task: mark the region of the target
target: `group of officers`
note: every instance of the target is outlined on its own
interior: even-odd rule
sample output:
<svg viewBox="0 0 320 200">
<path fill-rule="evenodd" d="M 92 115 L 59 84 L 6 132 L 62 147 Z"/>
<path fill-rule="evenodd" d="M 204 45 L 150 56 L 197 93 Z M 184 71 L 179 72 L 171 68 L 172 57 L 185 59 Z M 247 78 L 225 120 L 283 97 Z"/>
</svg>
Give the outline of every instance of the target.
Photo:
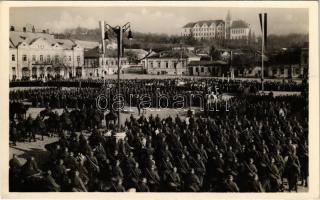
<svg viewBox="0 0 320 200">
<path fill-rule="evenodd" d="M 163 118 L 151 115 L 146 117 L 142 115 L 137 118 L 133 116 L 126 120 L 123 127 L 111 126 L 102 130 L 97 127 L 89 130 L 89 135 L 82 131 L 78 133 L 68 130 L 59 133 L 60 141 L 46 146 L 50 154 L 47 161 L 43 166 L 39 167 L 35 158 L 29 157 L 26 163 L 22 165 L 15 155 L 10 161 L 10 183 L 12 190 L 20 191 L 28 183 L 28 191 L 107 191 L 124 192 L 133 188 L 139 192 L 264 192 L 297 191 L 299 179 L 303 186 L 308 186 L 308 107 L 307 98 L 300 96 L 289 96 L 283 97 L 261 96 L 252 95 L 243 97 L 235 97 L 232 101 L 230 112 L 217 113 L 206 118 L 202 116 L 195 116 L 189 111 L 185 120 L 178 116 Z M 120 132 L 125 132 L 125 137 L 117 137 Z"/>
</svg>

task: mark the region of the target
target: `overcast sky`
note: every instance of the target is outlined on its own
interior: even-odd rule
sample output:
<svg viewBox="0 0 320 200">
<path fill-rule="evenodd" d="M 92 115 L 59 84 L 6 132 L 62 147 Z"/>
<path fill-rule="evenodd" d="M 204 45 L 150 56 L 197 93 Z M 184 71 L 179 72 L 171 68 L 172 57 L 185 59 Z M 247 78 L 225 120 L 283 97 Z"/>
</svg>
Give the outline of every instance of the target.
<svg viewBox="0 0 320 200">
<path fill-rule="evenodd" d="M 95 28 L 99 27 L 98 20 L 104 20 L 111 25 L 120 25 L 130 21 L 133 31 L 143 32 L 175 34 L 180 34 L 181 27 L 187 23 L 199 20 L 216 19 L 225 19 L 229 8 L 232 20 L 240 19 L 244 20 L 251 25 L 256 35 L 260 35 L 260 29 L 258 13 L 263 12 L 268 12 L 268 29 L 269 33 L 279 34 L 298 33 L 308 33 L 308 10 L 299 8 L 272 8 L 268 9 L 264 8 L 242 8 L 192 7 L 108 7 L 98 8 L 92 7 L 88 8 L 72 7 L 33 7 L 25 8 L 10 8 L 10 25 L 23 26 L 28 23 L 34 25 L 39 28 L 44 29 L 48 28 L 55 32 L 61 32 L 68 28 L 74 28 L 79 26 L 89 28 Z"/>
</svg>

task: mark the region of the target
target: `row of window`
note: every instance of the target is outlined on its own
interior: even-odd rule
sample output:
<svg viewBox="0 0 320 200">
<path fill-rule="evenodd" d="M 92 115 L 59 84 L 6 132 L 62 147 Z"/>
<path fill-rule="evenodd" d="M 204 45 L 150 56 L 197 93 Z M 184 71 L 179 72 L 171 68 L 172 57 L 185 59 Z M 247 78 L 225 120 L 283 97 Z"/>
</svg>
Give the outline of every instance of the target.
<svg viewBox="0 0 320 200">
<path fill-rule="evenodd" d="M 204 67 L 196 67 L 194 68 L 196 73 L 197 73 L 201 72 L 199 73 L 203 73 L 205 72 L 205 68 L 207 68 L 206 71 L 207 74 L 208 72 L 214 74 L 218 74 L 219 70 L 218 68 Z M 198 74 L 194 74 L 196 75 Z"/>
<path fill-rule="evenodd" d="M 41 70 L 38 77 L 37 68 L 33 68 L 31 71 L 27 68 L 26 68 L 22 70 L 22 78 L 30 78 L 30 77 L 35 79 L 38 78 L 44 78 L 45 76 L 45 72 Z M 47 77 L 50 78 L 54 77 L 58 77 L 60 76 L 59 71 L 53 72 L 55 71 L 51 71 L 51 69 L 47 69 Z M 76 77 L 81 77 L 82 75 L 82 70 L 79 68 L 77 68 L 76 71 Z M 14 70 L 12 74 L 12 79 L 16 79 L 16 74 L 15 69 L 12 70 Z M 70 78 L 71 77 L 73 76 L 71 70 L 69 73 Z"/>
<path fill-rule="evenodd" d="M 193 28 L 193 31 L 213 31 L 216 29 L 214 28 Z M 222 26 L 218 26 L 217 29 L 218 30 L 223 30 L 223 27 Z"/>
<path fill-rule="evenodd" d="M 245 33 L 245 29 L 233 29 L 232 28 L 231 33 L 236 34 L 241 34 Z M 214 29 L 210 28 L 201 28 L 199 29 L 193 29 L 194 32 L 201 31 L 213 31 L 216 29 L 212 28 Z M 218 27 L 219 28 L 216 30 L 220 31 L 218 30 L 223 30 L 223 29 Z M 185 31 L 186 32 L 188 32 L 186 28 Z M 200 34 L 202 33 L 194 33 L 196 34 Z M 202 34 L 207 34 L 208 33 L 204 33 Z"/>
<path fill-rule="evenodd" d="M 117 60 L 113 61 L 114 60 L 109 61 L 111 60 L 106 60 L 105 63 L 105 65 L 118 65 L 118 61 Z M 125 60 L 120 60 L 120 65 L 124 65 L 129 63 Z"/>
<path fill-rule="evenodd" d="M 72 57 L 70 55 L 69 57 L 65 56 L 63 58 L 64 61 L 72 61 Z M 59 55 L 55 55 L 54 57 L 54 61 L 57 62 L 61 59 L 60 58 Z M 27 61 L 28 59 L 27 55 L 22 55 L 22 61 Z M 42 62 L 44 62 L 44 55 L 40 55 L 39 57 L 39 61 Z M 33 62 L 37 61 L 37 59 L 36 55 L 32 55 L 32 60 Z M 49 62 L 51 61 L 51 56 L 49 55 L 46 56 L 46 61 Z M 14 61 L 16 60 L 16 58 L 15 54 L 12 54 L 11 60 Z M 77 56 L 77 62 L 80 62 L 81 59 L 80 56 Z"/>
<path fill-rule="evenodd" d="M 294 68 L 293 71 L 294 74 L 300 74 L 301 70 L 300 68 Z M 275 68 L 273 69 L 272 70 L 272 74 L 274 75 L 278 74 L 278 70 L 279 69 Z M 282 68 L 281 67 L 279 71 L 281 72 L 279 74 L 283 75 L 284 73 L 284 69 Z M 288 69 L 288 73 L 291 73 L 289 71 Z"/>
<path fill-rule="evenodd" d="M 90 66 L 95 65 L 97 64 L 97 61 L 95 60 L 89 60 L 85 59 L 85 65 L 87 66 L 92 65 Z M 113 61 L 114 60 L 109 61 L 111 60 L 106 60 L 105 63 L 105 65 L 118 65 L 118 61 L 117 60 Z M 123 65 L 128 64 L 128 61 L 124 60 L 120 60 L 120 64 Z M 102 66 L 104 64 L 102 60 L 101 63 Z"/>
<path fill-rule="evenodd" d="M 200 69 L 203 74 L 204 71 L 204 67 L 201 67 Z M 199 67 L 195 68 L 197 74 L 199 72 L 199 68 L 197 68 Z"/>
<path fill-rule="evenodd" d="M 216 34 L 218 37 L 223 35 L 223 33 L 216 33 L 218 34 L 210 33 L 196 33 L 193 35 L 198 36 L 213 36 L 213 38 Z"/>
<path fill-rule="evenodd" d="M 246 36 L 232 36 L 229 38 L 237 40 L 244 39 L 242 40 L 247 39 L 249 38 Z"/>
<path fill-rule="evenodd" d="M 236 34 L 246 33 L 245 32 L 245 30 L 243 29 L 233 29 L 232 28 L 231 33 Z"/>
<path fill-rule="evenodd" d="M 150 61 L 149 62 L 149 67 L 152 68 L 157 68 L 155 67 L 161 68 L 161 61 L 156 62 Z M 165 68 L 169 68 L 169 62 L 168 61 L 164 62 L 165 64 L 164 63 Z M 173 68 L 177 68 L 177 66 L 178 62 L 173 62 Z M 182 66 L 186 65 L 184 64 L 186 63 L 182 62 Z"/>
</svg>

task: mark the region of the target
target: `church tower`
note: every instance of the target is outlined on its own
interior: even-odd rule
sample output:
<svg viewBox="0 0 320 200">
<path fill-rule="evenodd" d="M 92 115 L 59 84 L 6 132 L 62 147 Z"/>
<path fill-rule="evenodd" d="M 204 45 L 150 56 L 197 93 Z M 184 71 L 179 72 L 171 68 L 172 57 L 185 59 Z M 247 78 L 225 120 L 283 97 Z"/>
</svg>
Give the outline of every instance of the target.
<svg viewBox="0 0 320 200">
<path fill-rule="evenodd" d="M 231 19 L 230 10 L 228 10 L 228 11 L 225 22 L 225 39 L 229 40 L 230 38 L 230 30 L 232 21 Z"/>
</svg>

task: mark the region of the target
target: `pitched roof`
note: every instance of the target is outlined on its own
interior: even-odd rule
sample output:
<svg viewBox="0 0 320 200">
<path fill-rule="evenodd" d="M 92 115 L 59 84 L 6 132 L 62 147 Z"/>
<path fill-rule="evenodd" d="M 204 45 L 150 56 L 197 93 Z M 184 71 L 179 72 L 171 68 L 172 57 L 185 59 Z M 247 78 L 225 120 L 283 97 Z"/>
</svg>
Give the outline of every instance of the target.
<svg viewBox="0 0 320 200">
<path fill-rule="evenodd" d="M 207 24 L 205 25 L 210 26 L 212 23 L 217 24 L 224 23 L 224 21 L 222 20 L 203 20 L 201 21 L 195 22 L 201 26 L 204 24 Z"/>
<path fill-rule="evenodd" d="M 99 58 L 100 56 L 99 47 L 97 47 L 84 51 L 84 57 L 87 58 Z"/>
<path fill-rule="evenodd" d="M 10 41 L 10 46 L 12 47 L 16 47 L 20 45 L 23 42 L 28 43 L 26 44 L 30 45 L 35 42 L 39 39 L 42 39 L 49 43 L 49 45 L 53 46 L 53 45 L 57 43 L 61 46 L 66 49 L 71 49 L 76 45 L 72 40 L 66 39 L 55 39 L 53 35 L 41 33 L 20 32 L 18 32 L 12 31 L 11 30 L 9 39 Z"/>
<path fill-rule="evenodd" d="M 231 27 L 232 28 L 248 28 L 249 26 L 245 21 L 241 20 L 235 20 L 237 21 L 233 21 Z"/>
<path fill-rule="evenodd" d="M 36 38 L 43 38 L 50 39 L 54 39 L 54 36 L 49 34 L 41 33 L 23 32 L 10 31 L 10 33 L 9 37 L 13 45 L 16 46 L 23 42 L 25 42 L 29 44 L 32 41 Z"/>
<path fill-rule="evenodd" d="M 190 66 L 207 66 L 220 65 L 224 65 L 228 64 L 224 61 L 218 60 L 216 61 L 192 61 L 187 65 Z"/>
<path fill-rule="evenodd" d="M 147 51 L 143 49 L 125 49 L 125 53 L 128 52 L 133 52 L 139 54 L 148 54 L 148 51 Z"/>
<path fill-rule="evenodd" d="M 222 24 L 226 23 L 222 20 L 202 20 L 195 22 L 191 22 L 187 24 L 184 26 L 182 27 L 185 28 L 192 28 L 197 24 L 199 24 L 201 26 L 205 24 L 208 26 L 209 26 L 213 23 L 217 25 L 217 24 L 224 23 Z"/>
<path fill-rule="evenodd" d="M 34 27 L 34 32 L 37 33 L 43 33 L 43 31 L 48 32 L 49 30 L 49 29 L 42 27 L 43 28 L 35 26 L 34 26 L 30 24 L 26 24 L 26 25 L 22 27 L 18 26 L 11 25 L 11 27 L 13 27 L 15 32 L 24 32 L 23 30 L 25 27 L 26 31 L 27 32 L 31 32 L 32 34 L 32 30 Z"/>
<path fill-rule="evenodd" d="M 63 47 L 67 49 L 71 49 L 75 46 L 78 45 L 71 40 L 67 39 L 55 39 L 55 40 L 58 44 L 63 46 Z"/>
<path fill-rule="evenodd" d="M 187 23 L 187 24 L 182 27 L 184 28 L 191 28 L 197 23 L 191 22 L 189 23 Z"/>
<path fill-rule="evenodd" d="M 99 42 L 91 41 L 75 40 L 74 39 L 74 43 L 75 43 L 81 47 L 85 49 L 92 49 L 99 46 Z"/>
<path fill-rule="evenodd" d="M 181 58 L 197 57 L 196 55 L 190 52 L 173 51 L 163 51 L 158 53 L 157 53 L 149 55 L 149 56 L 146 57 L 149 58 L 179 58 L 183 57 Z"/>
<path fill-rule="evenodd" d="M 149 52 L 143 49 L 125 49 L 124 52 L 125 55 L 127 55 L 131 53 L 135 54 L 136 55 L 138 60 L 140 60 L 147 56 L 149 53 Z"/>
<path fill-rule="evenodd" d="M 96 48 L 89 49 L 84 51 L 84 57 L 91 58 L 95 58 L 100 57 L 100 52 L 99 47 L 94 47 Z M 148 52 L 142 49 L 125 49 L 124 52 L 124 56 L 127 56 L 129 52 L 132 52 L 137 54 L 142 53 L 146 55 L 148 54 Z M 116 58 L 118 54 L 117 49 L 107 49 L 105 54 L 105 58 L 106 57 Z"/>
</svg>

